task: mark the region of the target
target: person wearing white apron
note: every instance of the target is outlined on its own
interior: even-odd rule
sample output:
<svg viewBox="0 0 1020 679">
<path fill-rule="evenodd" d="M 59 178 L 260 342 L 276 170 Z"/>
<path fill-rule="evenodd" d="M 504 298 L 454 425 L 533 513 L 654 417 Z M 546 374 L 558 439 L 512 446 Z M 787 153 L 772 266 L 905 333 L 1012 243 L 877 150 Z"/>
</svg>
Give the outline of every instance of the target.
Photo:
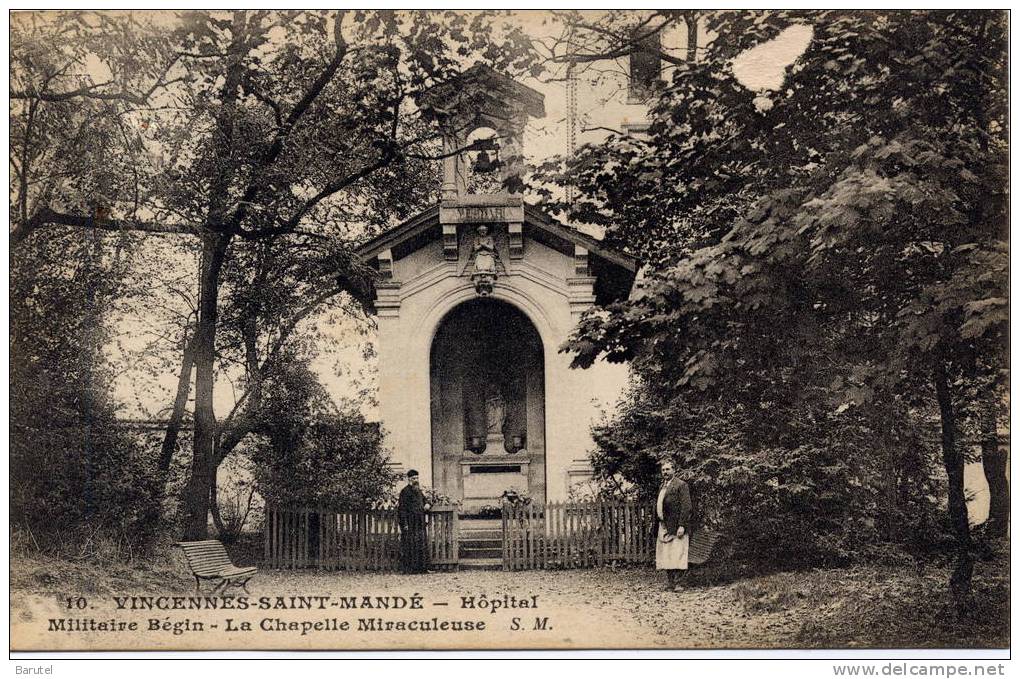
<svg viewBox="0 0 1020 679">
<path fill-rule="evenodd" d="M 667 577 L 666 591 L 676 591 L 680 575 L 688 568 L 689 535 L 692 509 L 689 485 L 675 475 L 675 468 L 671 460 L 665 458 L 659 463 L 663 479 L 656 505 L 656 514 L 658 526 L 655 555 L 656 570 L 665 570 Z"/>
</svg>

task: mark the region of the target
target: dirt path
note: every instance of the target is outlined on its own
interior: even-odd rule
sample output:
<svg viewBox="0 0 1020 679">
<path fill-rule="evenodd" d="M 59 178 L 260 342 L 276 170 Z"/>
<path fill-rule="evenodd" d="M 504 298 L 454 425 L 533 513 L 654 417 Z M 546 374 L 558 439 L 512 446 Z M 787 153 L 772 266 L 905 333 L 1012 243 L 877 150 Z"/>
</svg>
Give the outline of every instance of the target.
<svg viewBox="0 0 1020 679">
<path fill-rule="evenodd" d="M 471 571 L 417 575 L 274 571 L 258 574 L 245 610 L 223 608 L 196 610 L 188 602 L 194 586 L 174 570 L 161 573 L 126 571 L 116 577 L 53 577 L 53 566 L 43 565 L 12 580 L 12 637 L 16 649 L 149 649 L 205 649 L 374 650 L 378 649 L 733 648 L 877 647 L 1003 647 L 1008 645 L 1008 572 L 978 581 L 978 589 L 987 605 L 985 626 L 955 623 L 946 614 L 943 573 L 915 576 L 900 570 L 871 568 L 772 574 L 714 586 L 692 582 L 680 593 L 664 593 L 662 576 L 648 569 L 505 572 Z M 106 620 L 139 625 L 136 631 L 50 630 L 52 620 Z M 192 608 L 168 609 L 173 594 Z M 78 595 L 87 599 L 86 609 L 78 610 Z M 124 595 L 148 596 L 134 604 Z M 149 602 L 160 608 L 139 611 Z M 422 602 L 418 609 L 407 606 L 413 600 Z M 528 607 L 504 607 L 524 601 Z M 446 630 L 427 629 L 445 623 Z"/>
<path fill-rule="evenodd" d="M 680 648 L 782 646 L 797 624 L 780 616 L 746 616 L 733 608 L 736 604 L 726 588 L 692 588 L 679 593 L 663 593 L 661 579 L 649 570 L 594 570 L 509 573 L 497 571 L 472 571 L 421 575 L 275 572 L 260 574 L 253 584 L 253 602 L 267 596 L 267 610 L 131 610 L 118 607 L 118 599 L 137 589 L 140 596 L 154 596 L 150 588 L 116 588 L 87 596 L 87 610 L 77 610 L 77 596 L 69 610 L 67 597 L 78 593 L 15 595 L 11 602 L 16 646 L 48 649 L 224 648 L 360 649 L 391 648 Z M 49 631 L 50 619 L 84 620 L 135 622 L 140 626 L 134 632 Z M 484 625 L 484 630 L 436 631 L 362 629 L 365 624 L 384 627 L 390 622 L 429 621 L 433 619 Z M 334 629 L 299 631 L 264 631 L 258 627 L 329 621 L 349 622 L 351 629 L 342 632 Z M 362 608 L 367 596 L 370 605 L 378 605 L 375 597 L 421 598 L 420 610 Z M 325 609 L 285 610 L 274 606 L 292 604 L 291 597 L 330 597 Z M 203 622 L 203 630 L 173 633 L 172 623 Z M 179 581 L 172 589 L 183 596 L 193 593 Z M 349 609 L 343 598 L 355 597 L 358 609 Z M 527 608 L 504 608 L 515 601 L 527 603 Z M 241 620 L 253 625 L 251 630 L 240 631 Z M 161 623 L 161 629 L 150 630 L 151 619 Z"/>
</svg>

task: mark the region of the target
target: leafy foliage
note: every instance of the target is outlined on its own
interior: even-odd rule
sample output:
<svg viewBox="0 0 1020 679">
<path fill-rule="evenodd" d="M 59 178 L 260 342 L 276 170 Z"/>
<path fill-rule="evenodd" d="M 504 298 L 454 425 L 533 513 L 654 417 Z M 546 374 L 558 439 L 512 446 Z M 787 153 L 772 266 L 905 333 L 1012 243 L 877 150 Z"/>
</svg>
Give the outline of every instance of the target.
<svg viewBox="0 0 1020 679">
<path fill-rule="evenodd" d="M 384 499 L 397 477 L 389 468 L 381 446 L 381 435 L 377 427 L 367 423 L 354 407 L 336 408 L 306 365 L 299 362 L 290 364 L 273 381 L 271 398 L 262 412 L 254 441 L 247 445 L 247 453 L 252 461 L 256 488 L 267 502 L 282 506 L 324 506 L 338 508 L 359 508 L 371 506 Z"/>
<path fill-rule="evenodd" d="M 152 500 L 154 450 L 117 424 L 117 404 L 109 395 L 112 370 L 101 349 L 110 331 L 103 318 L 120 286 L 121 265 L 102 258 L 99 240 L 78 232 L 49 240 L 43 248 L 11 253 L 11 439 L 11 524 L 30 529 L 40 546 L 58 533 L 83 535 L 104 529 L 122 536 L 136 546 L 147 533 L 157 528 L 144 522 Z"/>
<path fill-rule="evenodd" d="M 909 461 L 916 473 L 930 472 L 932 422 L 940 422 L 951 512 L 964 550 L 968 543 L 956 409 L 973 381 L 1000 386 L 1006 375 L 1007 293 L 1005 83 L 1005 17 L 990 12 L 760 12 L 711 12 L 705 21 L 715 37 L 704 59 L 676 71 L 654 108 L 648 138 L 617 137 L 602 147 L 589 147 L 561 171 L 550 165 L 539 170 L 539 180 L 574 181 L 582 196 L 573 206 L 551 204 L 579 220 L 606 225 L 607 240 L 642 257 L 650 266 L 638 298 L 593 311 L 580 322 L 566 347 L 580 368 L 600 358 L 630 362 L 642 381 L 629 409 L 600 433 L 604 468 L 637 480 L 650 474 L 649 450 L 678 454 L 690 473 L 710 485 L 709 497 L 727 498 L 745 522 L 754 515 L 778 549 L 791 534 L 834 556 L 849 553 L 854 542 L 873 536 L 875 480 Z M 794 22 L 810 25 L 814 36 L 777 91 L 752 93 L 734 76 L 729 60 L 747 47 L 763 43 Z M 922 502 L 929 482 L 917 477 L 907 503 Z M 917 446 L 891 434 L 905 429 Z M 798 520 L 787 532 L 780 516 Z"/>
<path fill-rule="evenodd" d="M 874 410 L 849 418 L 791 407 L 784 413 L 754 414 L 742 406 L 700 403 L 644 385 L 634 385 L 614 417 L 596 426 L 593 462 L 605 494 L 618 494 L 624 487 L 647 503 L 653 502 L 660 484 L 657 460 L 668 456 L 691 486 L 696 525 L 722 528 L 744 562 L 789 566 L 835 565 L 873 553 L 876 543 L 896 540 L 916 549 L 930 548 L 944 533 L 938 521 L 935 480 L 939 472 L 930 439 L 931 427 L 912 430 L 908 415 L 882 420 L 889 414 Z M 782 424 L 782 438 L 757 439 L 766 429 L 762 421 L 776 416 Z M 879 455 L 869 450 L 876 440 L 885 442 Z"/>
</svg>

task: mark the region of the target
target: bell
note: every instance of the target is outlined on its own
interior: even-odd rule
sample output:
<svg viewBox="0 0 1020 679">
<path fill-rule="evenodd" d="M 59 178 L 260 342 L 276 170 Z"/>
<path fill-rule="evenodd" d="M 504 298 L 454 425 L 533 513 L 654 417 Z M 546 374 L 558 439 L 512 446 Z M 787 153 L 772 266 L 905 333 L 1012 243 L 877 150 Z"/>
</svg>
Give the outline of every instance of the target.
<svg viewBox="0 0 1020 679">
<path fill-rule="evenodd" d="M 482 150 L 479 153 L 474 163 L 473 168 L 473 173 L 490 173 L 496 169 L 496 161 L 494 161 L 487 150 Z"/>
</svg>

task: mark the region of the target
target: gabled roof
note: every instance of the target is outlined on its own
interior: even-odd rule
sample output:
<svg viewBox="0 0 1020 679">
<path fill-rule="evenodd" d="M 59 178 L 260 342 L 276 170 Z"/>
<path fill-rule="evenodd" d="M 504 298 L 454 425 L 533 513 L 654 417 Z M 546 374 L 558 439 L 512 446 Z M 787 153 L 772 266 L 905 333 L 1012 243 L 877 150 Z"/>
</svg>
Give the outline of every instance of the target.
<svg viewBox="0 0 1020 679">
<path fill-rule="evenodd" d="M 452 81 L 438 85 L 425 93 L 424 99 L 437 109 L 444 109 L 449 101 L 457 100 L 457 96 L 473 89 L 471 86 L 477 84 L 482 86 L 477 91 L 491 93 L 501 93 L 506 99 L 515 100 L 524 106 L 528 115 L 537 118 L 545 117 L 544 95 L 532 88 L 482 63 L 476 63 Z"/>
<path fill-rule="evenodd" d="M 631 255 L 605 245 L 596 239 L 560 222 L 537 207 L 525 204 L 525 225 L 532 227 L 532 237 L 551 245 L 549 238 L 585 247 L 590 253 L 632 273 L 636 273 L 640 262 Z M 415 239 L 429 230 L 439 226 L 439 205 L 435 205 L 394 227 L 384 232 L 358 248 L 357 253 L 366 262 L 371 261 L 380 253 L 388 249 L 397 249 L 401 244 Z"/>
<path fill-rule="evenodd" d="M 597 303 L 602 304 L 627 297 L 634 282 L 640 262 L 633 256 L 606 245 L 594 238 L 558 221 L 537 207 L 524 204 L 524 235 L 562 253 L 566 256 L 573 257 L 575 244 L 585 248 L 589 254 L 589 269 L 596 280 L 595 289 Z M 435 205 L 379 235 L 357 249 L 357 253 L 364 262 L 371 263 L 385 250 L 391 250 L 394 258 L 399 259 L 427 244 L 442 237 L 440 222 L 440 205 Z"/>
</svg>

